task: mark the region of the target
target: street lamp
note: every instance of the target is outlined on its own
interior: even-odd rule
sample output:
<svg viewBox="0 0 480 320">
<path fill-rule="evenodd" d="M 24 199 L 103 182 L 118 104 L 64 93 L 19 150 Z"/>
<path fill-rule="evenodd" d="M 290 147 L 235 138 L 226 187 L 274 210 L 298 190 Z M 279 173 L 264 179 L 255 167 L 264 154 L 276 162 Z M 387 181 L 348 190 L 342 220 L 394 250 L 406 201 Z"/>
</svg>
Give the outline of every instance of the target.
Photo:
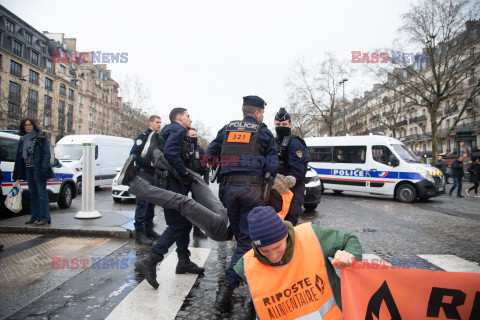
<svg viewBox="0 0 480 320">
<path fill-rule="evenodd" d="M 346 122 L 345 107 L 345 103 L 344 86 L 345 82 L 349 80 L 348 79 L 344 79 L 338 83 L 342 85 L 343 95 L 343 127 L 344 135 L 346 135 Z"/>
</svg>

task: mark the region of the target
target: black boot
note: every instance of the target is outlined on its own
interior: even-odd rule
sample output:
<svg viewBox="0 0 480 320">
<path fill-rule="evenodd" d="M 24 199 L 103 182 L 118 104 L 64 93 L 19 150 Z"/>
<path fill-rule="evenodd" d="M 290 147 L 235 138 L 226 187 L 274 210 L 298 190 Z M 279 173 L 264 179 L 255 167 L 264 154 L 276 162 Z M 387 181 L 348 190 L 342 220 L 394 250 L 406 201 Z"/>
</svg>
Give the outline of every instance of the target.
<svg viewBox="0 0 480 320">
<path fill-rule="evenodd" d="M 145 245 L 151 245 L 154 243 L 149 239 L 147 238 L 144 232 L 144 228 L 137 228 L 135 231 L 135 239 L 138 244 Z"/>
<path fill-rule="evenodd" d="M 178 255 L 179 259 L 178 263 L 176 267 L 176 274 L 183 274 L 187 273 L 196 274 L 204 274 L 204 268 L 198 266 L 189 259 L 190 252 L 186 252 Z"/>
<path fill-rule="evenodd" d="M 199 238 L 204 239 L 208 238 L 207 236 L 199 227 L 195 226 L 194 227 L 193 236 Z"/>
<path fill-rule="evenodd" d="M 160 234 L 156 233 L 153 229 L 153 226 L 145 226 L 145 236 L 151 240 L 154 241 L 158 240 L 160 238 Z"/>
<path fill-rule="evenodd" d="M 136 163 L 136 156 L 134 155 L 130 155 L 126 161 L 118 178 L 117 183 L 120 185 L 124 185 L 129 186 L 136 176 L 138 176 L 140 170 Z"/>
<path fill-rule="evenodd" d="M 137 269 L 142 276 L 144 276 L 147 281 L 153 288 L 157 289 L 160 286 L 156 279 L 156 268 L 157 264 L 163 260 L 163 256 L 151 253 L 144 258 L 138 261 L 134 264 Z"/>
<path fill-rule="evenodd" d="M 233 306 L 233 300 L 232 298 L 234 289 L 238 286 L 238 284 L 232 283 L 226 281 L 222 287 L 220 289 L 217 295 L 216 300 L 214 304 L 214 306 L 217 310 L 221 312 L 225 312 L 231 310 Z"/>
</svg>

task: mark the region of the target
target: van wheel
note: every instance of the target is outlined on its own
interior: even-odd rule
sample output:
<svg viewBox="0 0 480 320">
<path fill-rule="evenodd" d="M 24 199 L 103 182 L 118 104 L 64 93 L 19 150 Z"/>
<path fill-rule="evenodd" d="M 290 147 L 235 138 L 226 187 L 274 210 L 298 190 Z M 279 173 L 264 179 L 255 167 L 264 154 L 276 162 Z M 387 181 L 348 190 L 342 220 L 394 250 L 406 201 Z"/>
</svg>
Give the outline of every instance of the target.
<svg viewBox="0 0 480 320">
<path fill-rule="evenodd" d="M 407 203 L 411 203 L 415 200 L 417 196 L 417 192 L 414 186 L 410 184 L 406 183 L 405 183 L 401 185 L 400 185 L 397 190 L 395 196 L 396 194 L 396 199 L 401 202 Z"/>
<path fill-rule="evenodd" d="M 454 180 L 452 176 L 449 176 L 446 180 L 448 184 L 453 184 L 454 182 Z"/>
<path fill-rule="evenodd" d="M 121 200 L 123 199 L 119 198 L 113 198 L 113 201 L 116 203 L 121 203 Z"/>
<path fill-rule="evenodd" d="M 76 184 L 77 192 L 77 194 L 81 194 L 82 192 L 82 184 L 81 179 L 79 179 Z"/>
<path fill-rule="evenodd" d="M 339 194 L 343 193 L 343 190 L 333 190 L 333 192 L 337 195 L 341 195 Z"/>
<path fill-rule="evenodd" d="M 71 205 L 73 197 L 73 191 L 71 185 L 68 184 L 64 186 L 59 197 L 58 204 L 58 206 L 62 209 L 69 208 Z"/>
</svg>

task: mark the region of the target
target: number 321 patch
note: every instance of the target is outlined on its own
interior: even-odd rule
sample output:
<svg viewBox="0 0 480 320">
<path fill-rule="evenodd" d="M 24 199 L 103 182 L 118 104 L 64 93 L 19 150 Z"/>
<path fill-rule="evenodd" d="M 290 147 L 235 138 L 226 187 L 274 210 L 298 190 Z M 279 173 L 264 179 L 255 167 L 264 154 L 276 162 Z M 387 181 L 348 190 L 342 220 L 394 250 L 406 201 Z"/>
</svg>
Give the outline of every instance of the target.
<svg viewBox="0 0 480 320">
<path fill-rule="evenodd" d="M 301 150 L 298 150 L 296 153 L 296 154 L 300 159 L 303 155 L 303 154 Z"/>
</svg>

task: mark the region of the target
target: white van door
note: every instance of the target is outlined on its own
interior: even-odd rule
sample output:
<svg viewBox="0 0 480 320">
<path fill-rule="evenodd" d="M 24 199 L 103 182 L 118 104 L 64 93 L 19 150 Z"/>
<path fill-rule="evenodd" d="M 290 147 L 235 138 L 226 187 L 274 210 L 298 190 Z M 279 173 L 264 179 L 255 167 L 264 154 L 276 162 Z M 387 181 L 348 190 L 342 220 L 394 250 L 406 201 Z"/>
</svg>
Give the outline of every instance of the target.
<svg viewBox="0 0 480 320">
<path fill-rule="evenodd" d="M 355 146 L 334 146 L 331 171 L 330 181 L 328 181 L 334 191 L 352 191 L 367 192 L 367 182 L 366 161 L 367 149 L 366 145 L 359 145 Z"/>
<path fill-rule="evenodd" d="M 393 195 L 396 183 L 399 177 L 399 166 L 394 167 L 395 163 L 399 163 L 398 158 L 394 155 L 389 146 L 383 145 L 372 145 L 367 158 L 368 168 L 368 191 L 372 193 L 389 195 Z"/>
</svg>

